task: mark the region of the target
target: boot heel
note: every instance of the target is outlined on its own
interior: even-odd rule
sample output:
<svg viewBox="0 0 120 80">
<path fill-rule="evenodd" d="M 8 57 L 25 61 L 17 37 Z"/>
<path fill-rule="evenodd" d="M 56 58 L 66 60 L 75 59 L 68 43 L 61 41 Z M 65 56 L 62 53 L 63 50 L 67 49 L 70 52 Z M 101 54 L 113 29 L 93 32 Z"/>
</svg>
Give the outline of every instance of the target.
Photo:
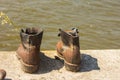
<svg viewBox="0 0 120 80">
<path fill-rule="evenodd" d="M 39 69 L 39 65 L 31 65 L 27 64 L 22 61 L 20 61 L 21 63 L 21 67 L 24 72 L 30 73 L 34 73 L 38 71 Z"/>
<path fill-rule="evenodd" d="M 74 64 L 69 63 L 65 61 L 64 65 L 65 65 L 66 70 L 74 72 L 76 72 L 80 70 L 80 65 Z"/>
</svg>

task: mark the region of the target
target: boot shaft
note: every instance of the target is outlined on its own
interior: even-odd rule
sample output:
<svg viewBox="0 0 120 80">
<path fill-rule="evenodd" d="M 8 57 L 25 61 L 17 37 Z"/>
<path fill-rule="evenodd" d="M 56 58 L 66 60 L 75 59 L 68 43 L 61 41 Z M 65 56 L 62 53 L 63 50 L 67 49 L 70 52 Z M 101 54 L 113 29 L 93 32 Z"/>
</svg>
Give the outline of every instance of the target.
<svg viewBox="0 0 120 80">
<path fill-rule="evenodd" d="M 60 34 L 59 32 L 59 36 L 61 36 L 61 40 L 65 46 L 71 47 L 69 46 L 73 47 L 74 46 L 80 48 L 79 43 L 79 37 L 77 33 L 79 33 L 71 30 L 72 31 L 64 31 L 60 29 L 59 28 Z"/>
<path fill-rule="evenodd" d="M 20 35 L 22 44 L 25 49 L 26 47 L 26 49 L 31 47 L 32 46 L 36 46 L 38 49 L 40 47 L 42 39 L 43 31 L 39 29 L 35 28 L 28 28 L 24 29 L 21 29 Z"/>
</svg>

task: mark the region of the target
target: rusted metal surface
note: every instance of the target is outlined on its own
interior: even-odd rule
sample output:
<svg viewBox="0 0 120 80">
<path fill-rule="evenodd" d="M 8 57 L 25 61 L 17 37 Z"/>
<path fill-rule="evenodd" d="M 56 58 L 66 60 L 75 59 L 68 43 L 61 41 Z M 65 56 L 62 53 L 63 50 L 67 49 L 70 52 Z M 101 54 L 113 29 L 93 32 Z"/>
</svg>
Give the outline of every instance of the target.
<svg viewBox="0 0 120 80">
<path fill-rule="evenodd" d="M 60 33 L 57 35 L 61 37 L 61 40 L 58 42 L 56 48 L 57 46 L 57 50 L 58 56 L 63 58 L 65 63 L 65 66 L 67 70 L 74 71 L 74 72 L 79 71 L 80 67 L 80 60 L 81 62 L 80 55 L 80 49 L 79 42 L 78 29 L 74 28 L 72 30 L 68 31 L 64 31 L 61 29 L 59 29 Z"/>
<path fill-rule="evenodd" d="M 27 28 L 25 29 L 21 29 L 20 35 L 21 39 L 21 43 L 17 51 L 17 56 L 21 63 L 22 67 L 22 68 L 25 72 L 32 73 L 37 71 L 39 67 L 40 59 L 39 55 L 41 42 L 42 40 L 43 30 L 42 30 L 35 28 Z"/>
<path fill-rule="evenodd" d="M 4 80 L 4 79 L 6 76 L 6 71 L 2 69 L 0 69 L 0 80 Z"/>
</svg>

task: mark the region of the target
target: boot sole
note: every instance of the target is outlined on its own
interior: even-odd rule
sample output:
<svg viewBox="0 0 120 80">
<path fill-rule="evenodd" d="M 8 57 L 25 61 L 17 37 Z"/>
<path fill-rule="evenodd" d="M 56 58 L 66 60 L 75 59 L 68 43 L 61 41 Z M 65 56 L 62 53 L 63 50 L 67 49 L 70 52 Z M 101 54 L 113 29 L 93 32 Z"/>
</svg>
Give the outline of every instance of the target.
<svg viewBox="0 0 120 80">
<path fill-rule="evenodd" d="M 22 59 L 21 59 L 19 55 L 16 54 L 17 57 L 21 64 L 21 68 L 24 72 L 29 73 L 34 73 L 38 71 L 39 69 L 39 65 L 32 65 L 24 63 Z"/>
<path fill-rule="evenodd" d="M 64 61 L 64 65 L 66 69 L 66 70 L 74 72 L 78 72 L 80 69 L 80 63 L 79 65 L 75 64 L 69 63 L 68 62 L 64 60 L 65 62 Z"/>
</svg>

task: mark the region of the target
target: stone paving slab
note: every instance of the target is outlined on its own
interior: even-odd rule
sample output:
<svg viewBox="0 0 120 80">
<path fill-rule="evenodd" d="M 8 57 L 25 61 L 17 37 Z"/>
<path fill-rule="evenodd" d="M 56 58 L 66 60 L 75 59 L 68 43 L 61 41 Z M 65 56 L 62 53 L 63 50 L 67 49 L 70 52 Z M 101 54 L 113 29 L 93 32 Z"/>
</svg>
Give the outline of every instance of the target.
<svg viewBox="0 0 120 80">
<path fill-rule="evenodd" d="M 64 62 L 59 60 L 54 59 L 54 55 L 56 54 L 56 51 L 42 51 L 42 54 L 40 56 L 41 59 L 40 64 L 40 68 L 38 72 L 33 74 L 24 73 L 21 69 L 20 64 L 20 63 L 16 57 L 16 52 L 14 51 L 0 51 L 0 67 L 1 69 L 5 69 L 7 71 L 7 75 L 5 80 L 120 80 L 120 50 L 118 49 L 114 50 L 81 50 L 82 60 L 81 66 L 81 70 L 80 71 L 76 73 L 74 72 L 66 71 L 64 67 Z"/>
</svg>

